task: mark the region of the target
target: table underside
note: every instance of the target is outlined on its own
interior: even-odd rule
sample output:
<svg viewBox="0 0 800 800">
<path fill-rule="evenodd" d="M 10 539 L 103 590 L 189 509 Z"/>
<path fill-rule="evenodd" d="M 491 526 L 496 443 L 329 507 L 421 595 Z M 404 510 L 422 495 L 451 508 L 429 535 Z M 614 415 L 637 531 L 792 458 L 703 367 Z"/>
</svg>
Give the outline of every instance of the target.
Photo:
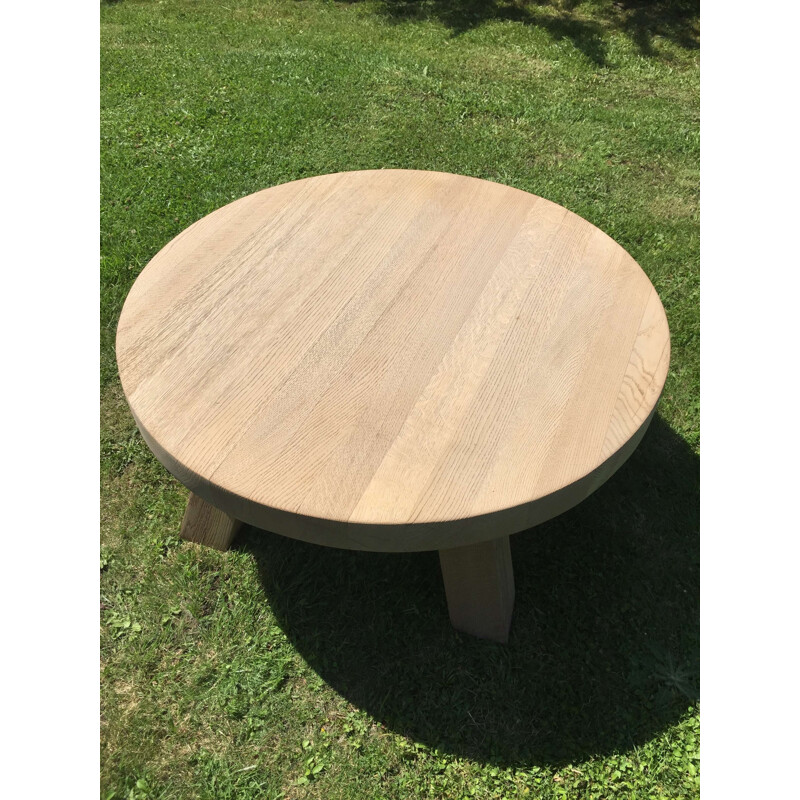
<svg viewBox="0 0 800 800">
<path fill-rule="evenodd" d="M 514 579 L 508 535 L 495 539 L 465 546 L 440 550 L 439 555 L 450 619 L 456 629 L 474 636 L 503 643 L 508 641 L 514 602 Z M 191 493 L 181 528 L 181 538 L 222 551 L 228 550 L 243 523 L 197 496 Z"/>
</svg>

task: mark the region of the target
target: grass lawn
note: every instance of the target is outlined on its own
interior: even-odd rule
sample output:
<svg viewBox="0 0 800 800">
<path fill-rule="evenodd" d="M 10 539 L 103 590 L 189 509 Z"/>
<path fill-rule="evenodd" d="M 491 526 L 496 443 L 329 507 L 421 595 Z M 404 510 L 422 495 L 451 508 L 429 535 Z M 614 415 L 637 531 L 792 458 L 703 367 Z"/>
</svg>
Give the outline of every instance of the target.
<svg viewBox="0 0 800 800">
<path fill-rule="evenodd" d="M 101 520 L 102 798 L 327 798 L 673 798 L 698 796 L 699 520 L 699 66 L 696 7 L 690 2 L 375 0 L 349 3 L 318 0 L 122 0 L 101 5 L 102 72 Z M 570 513 L 511 540 L 518 589 L 515 616 L 508 647 L 460 636 L 449 627 L 436 553 L 398 555 L 348 552 L 317 547 L 247 528 L 226 555 L 184 543 L 176 537 L 188 493 L 148 454 L 118 386 L 114 353 L 115 326 L 124 298 L 138 272 L 166 242 L 195 220 L 235 198 L 271 185 L 321 172 L 398 166 L 461 173 L 512 185 L 560 203 L 604 229 L 634 256 L 660 292 L 672 331 L 672 365 L 657 419 L 634 456 L 602 489 Z"/>
</svg>

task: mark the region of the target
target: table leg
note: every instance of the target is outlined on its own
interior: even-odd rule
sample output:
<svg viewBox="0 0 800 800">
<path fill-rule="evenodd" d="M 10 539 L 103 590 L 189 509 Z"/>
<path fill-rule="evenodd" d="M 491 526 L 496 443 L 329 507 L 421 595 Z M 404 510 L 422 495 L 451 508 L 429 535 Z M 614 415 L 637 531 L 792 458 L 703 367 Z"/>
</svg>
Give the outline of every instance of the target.
<svg viewBox="0 0 800 800">
<path fill-rule="evenodd" d="M 180 534 L 181 538 L 222 551 L 227 550 L 241 526 L 241 522 L 231 517 L 210 504 L 192 492 L 182 522 Z"/>
<path fill-rule="evenodd" d="M 507 643 L 515 595 L 509 536 L 477 544 L 439 551 L 440 561 L 444 582 L 450 619 L 456 629 L 478 637 Z"/>
</svg>

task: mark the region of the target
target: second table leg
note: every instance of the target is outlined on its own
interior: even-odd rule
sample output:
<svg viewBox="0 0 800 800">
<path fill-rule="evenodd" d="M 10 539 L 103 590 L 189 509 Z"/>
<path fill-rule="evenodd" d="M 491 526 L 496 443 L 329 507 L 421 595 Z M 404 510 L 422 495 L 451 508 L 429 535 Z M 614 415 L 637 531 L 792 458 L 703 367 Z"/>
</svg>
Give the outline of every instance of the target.
<svg viewBox="0 0 800 800">
<path fill-rule="evenodd" d="M 228 550 L 241 525 L 241 522 L 233 518 L 193 493 L 191 493 L 182 522 L 180 534 L 181 538 L 222 551 Z"/>
<path fill-rule="evenodd" d="M 439 551 L 441 569 L 444 581 L 450 619 L 456 629 L 478 637 L 506 643 L 508 639 L 515 594 L 509 537 L 505 537 L 477 544 Z"/>
</svg>

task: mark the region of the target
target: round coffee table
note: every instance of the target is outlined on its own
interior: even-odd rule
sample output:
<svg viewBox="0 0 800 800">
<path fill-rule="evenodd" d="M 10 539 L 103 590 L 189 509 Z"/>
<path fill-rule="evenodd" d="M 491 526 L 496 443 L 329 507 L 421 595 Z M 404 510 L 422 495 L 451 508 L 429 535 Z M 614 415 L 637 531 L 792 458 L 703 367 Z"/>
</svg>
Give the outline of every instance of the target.
<svg viewBox="0 0 800 800">
<path fill-rule="evenodd" d="M 610 477 L 631 453 L 647 429 L 666 379 L 669 361 L 669 330 L 663 306 L 647 276 L 622 247 L 590 223 L 546 199 L 493 182 L 437 172 L 382 170 L 332 174 L 286 183 L 245 197 L 202 218 L 165 246 L 142 271 L 126 299 L 117 330 L 117 359 L 124 392 L 145 442 L 165 467 L 192 492 L 182 527 L 183 538 L 226 550 L 241 522 L 296 538 L 334 547 L 388 551 L 438 550 L 451 621 L 458 630 L 502 642 L 508 635 L 515 593 L 508 538 L 577 504 Z"/>
</svg>

